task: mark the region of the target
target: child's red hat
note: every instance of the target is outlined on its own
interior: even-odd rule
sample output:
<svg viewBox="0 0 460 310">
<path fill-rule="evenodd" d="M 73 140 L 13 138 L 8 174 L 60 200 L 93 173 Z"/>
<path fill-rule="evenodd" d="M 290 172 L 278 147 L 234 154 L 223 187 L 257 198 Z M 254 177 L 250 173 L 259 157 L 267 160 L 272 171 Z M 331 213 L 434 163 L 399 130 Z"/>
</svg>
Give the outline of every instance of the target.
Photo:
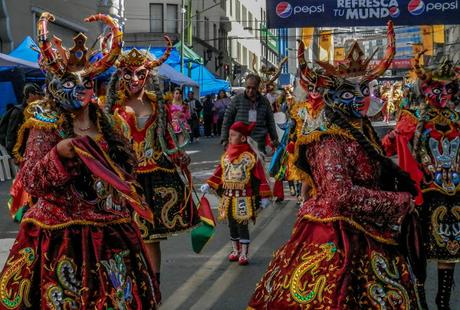
<svg viewBox="0 0 460 310">
<path fill-rule="evenodd" d="M 236 121 L 238 122 L 233 123 L 230 129 L 238 132 L 245 136 L 249 136 L 254 128 L 256 127 L 256 123 L 254 122 L 250 124 L 247 124 L 241 121 Z"/>
</svg>

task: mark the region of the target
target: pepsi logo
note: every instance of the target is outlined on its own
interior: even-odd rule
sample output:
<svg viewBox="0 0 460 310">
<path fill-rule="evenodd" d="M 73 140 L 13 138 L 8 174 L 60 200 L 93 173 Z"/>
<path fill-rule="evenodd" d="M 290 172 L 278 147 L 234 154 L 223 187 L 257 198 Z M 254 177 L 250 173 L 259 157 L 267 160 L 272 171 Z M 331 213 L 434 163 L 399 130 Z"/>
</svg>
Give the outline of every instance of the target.
<svg viewBox="0 0 460 310">
<path fill-rule="evenodd" d="M 281 18 L 287 18 L 291 16 L 293 11 L 293 9 L 290 3 L 284 1 L 279 3 L 278 4 L 276 7 L 276 14 Z"/>
<path fill-rule="evenodd" d="M 392 18 L 396 18 L 400 16 L 400 11 L 398 6 L 392 6 L 394 7 L 390 7 L 389 10 L 390 15 Z"/>
<path fill-rule="evenodd" d="M 425 4 L 423 0 L 411 0 L 408 4 L 408 10 L 411 14 L 416 16 L 420 15 L 424 12 L 425 8 Z"/>
</svg>

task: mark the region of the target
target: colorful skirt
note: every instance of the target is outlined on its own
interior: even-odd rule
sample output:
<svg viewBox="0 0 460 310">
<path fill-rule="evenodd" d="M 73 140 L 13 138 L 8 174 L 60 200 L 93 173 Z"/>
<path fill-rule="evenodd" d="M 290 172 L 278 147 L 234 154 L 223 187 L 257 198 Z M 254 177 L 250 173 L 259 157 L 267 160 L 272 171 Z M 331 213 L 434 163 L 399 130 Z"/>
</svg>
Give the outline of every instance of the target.
<svg viewBox="0 0 460 310">
<path fill-rule="evenodd" d="M 428 259 L 434 259 L 448 263 L 456 263 L 460 262 L 460 195 L 453 196 L 449 196 L 436 192 L 428 192 L 423 194 L 424 202 L 421 208 L 420 216 L 421 217 L 424 241 L 424 246 L 426 253 Z"/>
<path fill-rule="evenodd" d="M 0 277 L 0 309 L 156 309 L 160 299 L 160 293 L 157 282 L 145 255 L 145 251 L 137 228 L 131 223 L 107 225 L 102 227 L 76 225 L 61 229 L 43 229 L 31 223 L 22 223 L 19 232 Z"/>
<path fill-rule="evenodd" d="M 158 169 L 152 172 L 138 175 L 138 180 L 144 191 L 145 197 L 154 214 L 154 224 L 150 223 L 141 218 L 135 213 L 134 219 L 141 231 L 142 237 L 146 243 L 156 242 L 167 237 L 168 235 L 182 231 L 188 230 L 201 222 L 194 202 L 191 190 L 181 178 L 171 162 L 171 166 L 165 169 Z"/>
<path fill-rule="evenodd" d="M 232 196 L 233 197 L 223 195 L 220 200 L 218 206 L 218 221 L 225 221 L 226 219 L 230 219 L 235 221 L 238 223 L 245 223 L 249 220 L 255 221 L 257 211 L 260 204 L 260 199 L 256 196 L 242 196 L 238 197 Z"/>
<path fill-rule="evenodd" d="M 258 284 L 249 304 L 248 309 L 369 309 L 418 309 L 419 307 L 412 277 L 405 259 L 400 255 L 396 247 L 380 243 L 358 231 L 345 222 L 316 223 L 300 219 L 296 224 L 290 240 L 282 247 L 276 251 L 266 273 Z"/>
</svg>

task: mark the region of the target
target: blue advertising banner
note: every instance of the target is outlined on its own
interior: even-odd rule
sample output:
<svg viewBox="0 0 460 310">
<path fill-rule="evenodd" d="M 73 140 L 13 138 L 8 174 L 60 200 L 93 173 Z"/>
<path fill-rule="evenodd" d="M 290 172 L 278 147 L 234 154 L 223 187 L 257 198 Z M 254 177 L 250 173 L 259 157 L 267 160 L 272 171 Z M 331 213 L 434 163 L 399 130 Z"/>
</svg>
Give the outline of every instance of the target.
<svg viewBox="0 0 460 310">
<path fill-rule="evenodd" d="M 390 18 L 396 25 L 420 25 L 443 24 L 460 24 L 460 0 L 338 0 L 290 0 L 286 1 L 276 0 L 266 0 L 267 14 L 267 23 L 269 28 L 321 27 L 379 26 L 384 26 Z"/>
</svg>

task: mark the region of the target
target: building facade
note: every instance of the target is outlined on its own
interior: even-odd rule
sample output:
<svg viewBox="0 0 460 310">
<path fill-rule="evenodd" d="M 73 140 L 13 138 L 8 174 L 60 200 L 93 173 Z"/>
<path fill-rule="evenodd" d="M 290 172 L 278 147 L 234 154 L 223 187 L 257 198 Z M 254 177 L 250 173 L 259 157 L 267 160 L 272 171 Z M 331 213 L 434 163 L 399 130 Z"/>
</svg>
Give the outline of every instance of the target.
<svg viewBox="0 0 460 310">
<path fill-rule="evenodd" d="M 70 0 L 66 1 L 52 0 L 18 0 L 12 1 L 0 0 L 0 51 L 3 53 L 9 53 L 23 41 L 26 36 L 29 36 L 36 40 L 36 24 L 42 12 L 51 12 L 56 18 L 54 22 L 49 24 L 49 29 L 52 34 L 62 38 L 64 46 L 69 47 L 73 44 L 72 38 L 81 31 L 88 37 L 87 46 L 91 46 L 96 40 L 103 26 L 99 23 L 87 23 L 83 22 L 85 17 L 101 12 L 110 14 L 122 22 L 123 14 L 123 0 L 102 0 L 98 1 L 90 0 Z"/>
</svg>

